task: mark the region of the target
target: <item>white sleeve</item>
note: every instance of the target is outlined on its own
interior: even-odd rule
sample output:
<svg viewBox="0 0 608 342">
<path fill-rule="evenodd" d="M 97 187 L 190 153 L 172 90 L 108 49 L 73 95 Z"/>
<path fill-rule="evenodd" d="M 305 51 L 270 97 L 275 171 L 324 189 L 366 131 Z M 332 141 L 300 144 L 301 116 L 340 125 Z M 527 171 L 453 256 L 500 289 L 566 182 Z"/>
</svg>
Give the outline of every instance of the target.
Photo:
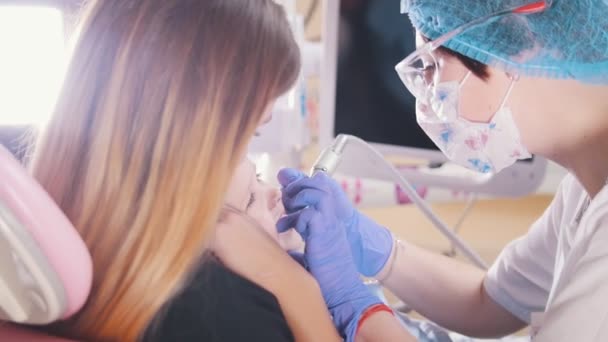
<svg viewBox="0 0 608 342">
<path fill-rule="evenodd" d="M 565 180 L 560 186 L 552 203 L 544 213 L 532 226 L 529 232 L 524 236 L 510 243 L 502 252 L 488 272 L 484 281 L 484 287 L 488 295 L 496 302 L 512 314 L 525 322 L 530 323 L 530 316 L 532 312 L 543 312 L 546 305 L 552 285 L 555 261 L 559 234 L 559 223 L 562 215 Z"/>
<path fill-rule="evenodd" d="M 534 338 L 535 342 L 541 342 L 584 341 L 588 342 L 599 341 L 607 341 L 608 335 L 608 210 L 604 209 L 602 214 L 590 215 L 589 226 L 584 228 L 592 228 L 593 233 L 571 251 L 572 261 L 567 263 L 563 271 L 564 282 L 560 281 L 546 313 L 545 313 L 539 330 Z"/>
</svg>

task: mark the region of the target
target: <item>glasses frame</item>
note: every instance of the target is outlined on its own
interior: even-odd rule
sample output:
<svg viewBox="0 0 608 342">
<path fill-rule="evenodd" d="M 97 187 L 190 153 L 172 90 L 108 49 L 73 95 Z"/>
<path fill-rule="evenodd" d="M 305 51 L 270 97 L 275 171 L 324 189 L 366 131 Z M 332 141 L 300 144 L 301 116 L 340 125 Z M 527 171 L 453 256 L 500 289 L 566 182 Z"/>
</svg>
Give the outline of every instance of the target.
<svg viewBox="0 0 608 342">
<path fill-rule="evenodd" d="M 416 94 L 418 91 L 413 87 L 414 83 L 405 80 L 405 75 L 409 75 L 413 76 L 418 75 L 423 79 L 427 79 L 424 74 L 424 68 L 413 67 L 412 64 L 417 61 L 425 54 L 432 58 L 436 67 L 438 67 L 437 60 L 433 54 L 434 51 L 455 37 L 474 27 L 485 24 L 500 17 L 511 14 L 517 14 L 526 15 L 544 12 L 552 6 L 553 0 L 542 0 L 513 8 L 498 11 L 483 17 L 471 21 L 458 27 L 434 40 L 425 43 L 397 64 L 395 68 L 407 89 L 417 98 L 424 94 Z M 431 85 L 435 83 L 439 73 L 435 72 L 433 76 Z"/>
</svg>

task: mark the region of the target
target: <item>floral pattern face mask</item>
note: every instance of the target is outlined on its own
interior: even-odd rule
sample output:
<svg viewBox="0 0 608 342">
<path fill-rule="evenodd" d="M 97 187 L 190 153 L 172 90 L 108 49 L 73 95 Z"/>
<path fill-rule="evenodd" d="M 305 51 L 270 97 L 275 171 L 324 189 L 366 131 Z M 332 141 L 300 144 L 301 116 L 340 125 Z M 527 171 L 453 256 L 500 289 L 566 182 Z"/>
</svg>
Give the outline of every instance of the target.
<svg viewBox="0 0 608 342">
<path fill-rule="evenodd" d="M 512 79 L 511 83 L 501 105 L 489 122 L 485 123 L 472 122 L 463 118 L 459 112 L 460 89 L 471 74 L 470 71 L 460 83 L 455 81 L 439 83 L 420 80 L 416 82 L 412 75 L 403 75 L 402 79 L 408 80 L 408 86 L 417 97 L 417 105 L 416 112 L 418 124 L 446 156 L 450 161 L 482 173 L 497 173 L 521 159 L 526 159 L 532 157 L 528 151 L 521 142 L 520 135 L 513 119 L 511 110 L 505 104 L 517 79 Z"/>
</svg>

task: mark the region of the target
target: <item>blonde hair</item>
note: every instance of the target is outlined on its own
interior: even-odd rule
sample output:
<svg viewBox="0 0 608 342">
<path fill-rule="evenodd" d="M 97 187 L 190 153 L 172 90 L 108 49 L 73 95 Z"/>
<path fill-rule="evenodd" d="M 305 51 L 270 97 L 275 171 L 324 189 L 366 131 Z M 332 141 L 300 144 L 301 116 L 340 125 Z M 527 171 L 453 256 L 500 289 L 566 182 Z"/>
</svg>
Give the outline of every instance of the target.
<svg viewBox="0 0 608 342">
<path fill-rule="evenodd" d="M 71 319 L 53 328 L 69 337 L 85 340 L 109 340 L 132 341 L 139 339 L 152 319 L 180 288 L 196 266 L 211 237 L 229 179 L 268 105 L 294 82 L 299 68 L 299 53 L 282 9 L 271 0 L 244 1 L 240 0 L 102 0 L 90 2 L 79 30 L 79 36 L 68 73 L 53 117 L 36 146 L 32 162 L 33 174 L 69 217 L 88 246 L 94 261 L 94 282 L 89 300 L 81 312 Z"/>
</svg>

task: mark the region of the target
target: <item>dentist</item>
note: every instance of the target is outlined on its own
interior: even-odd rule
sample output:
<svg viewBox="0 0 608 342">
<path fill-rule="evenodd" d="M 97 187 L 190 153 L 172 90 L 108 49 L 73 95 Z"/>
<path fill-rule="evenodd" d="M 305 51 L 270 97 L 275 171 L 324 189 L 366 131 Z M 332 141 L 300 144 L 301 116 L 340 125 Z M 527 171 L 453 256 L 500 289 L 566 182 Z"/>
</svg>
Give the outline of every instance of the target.
<svg viewBox="0 0 608 342">
<path fill-rule="evenodd" d="M 310 178 L 292 169 L 282 170 L 278 177 L 283 186 L 283 201 L 289 214 L 277 224 L 280 231 L 295 227 L 307 242 L 305 257 L 311 272 L 318 281 L 337 328 L 348 341 L 407 341 L 413 339 L 399 324 L 390 311 L 362 285 L 359 275 L 374 277 L 414 309 L 445 328 L 476 337 L 504 336 L 530 325 L 533 341 L 605 341 L 608 337 L 608 139 L 608 3 L 604 0 L 561 0 L 545 1 L 523 0 L 409 0 L 401 3 L 417 30 L 418 49 L 395 67 L 408 90 L 417 97 L 417 122 L 450 160 L 481 172 L 498 172 L 516 161 L 536 154 L 555 161 L 569 170 L 549 208 L 532 226 L 527 234 L 509 244 L 487 272 L 395 239 L 389 231 L 356 211 L 336 183 L 323 173 Z"/>
</svg>

